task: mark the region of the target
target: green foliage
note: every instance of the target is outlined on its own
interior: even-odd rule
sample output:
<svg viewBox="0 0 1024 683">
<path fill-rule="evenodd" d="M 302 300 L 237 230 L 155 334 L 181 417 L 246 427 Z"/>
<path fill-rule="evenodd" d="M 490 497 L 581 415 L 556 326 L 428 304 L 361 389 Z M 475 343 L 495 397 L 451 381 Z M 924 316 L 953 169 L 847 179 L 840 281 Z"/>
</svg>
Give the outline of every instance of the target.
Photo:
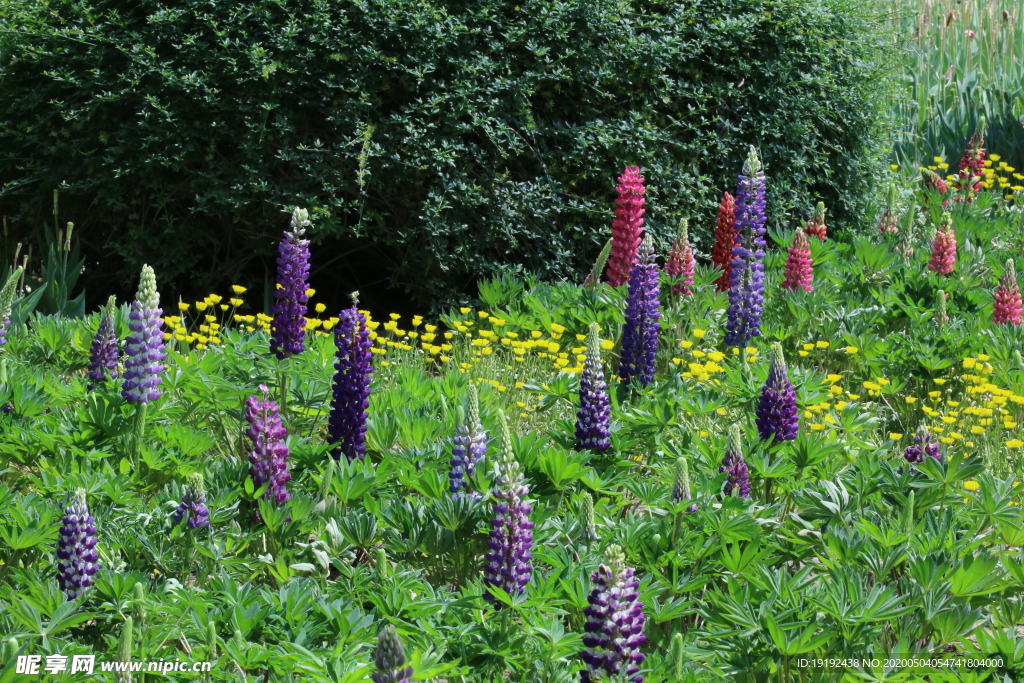
<svg viewBox="0 0 1024 683">
<path fill-rule="evenodd" d="M 544 0 L 426 3 L 414 0 L 367 3 L 294 0 L 247 3 L 177 3 L 59 0 L 48 4 L 13 3 L 0 20 L 0 187 L 0 208 L 26 236 L 50 188 L 62 187 L 64 207 L 88 247 L 86 276 L 102 291 L 132 280 L 144 261 L 181 290 L 243 281 L 258 284 L 272 267 L 271 250 L 291 206 L 310 206 L 318 250 L 313 275 L 349 288 L 368 280 L 407 290 L 416 304 L 434 309 L 461 299 L 468 282 L 520 266 L 545 278 L 582 278 L 607 238 L 615 178 L 626 165 L 641 165 L 649 185 L 646 225 L 666 244 L 683 216 L 692 218 L 694 243 L 709 250 L 713 210 L 723 188 L 733 190 L 747 144 L 757 144 L 768 169 L 771 223 L 780 227 L 807 216 L 821 199 L 838 225 L 855 225 L 863 218 L 879 153 L 890 52 L 868 0 L 715 0 L 701 3 Z"/>
</svg>

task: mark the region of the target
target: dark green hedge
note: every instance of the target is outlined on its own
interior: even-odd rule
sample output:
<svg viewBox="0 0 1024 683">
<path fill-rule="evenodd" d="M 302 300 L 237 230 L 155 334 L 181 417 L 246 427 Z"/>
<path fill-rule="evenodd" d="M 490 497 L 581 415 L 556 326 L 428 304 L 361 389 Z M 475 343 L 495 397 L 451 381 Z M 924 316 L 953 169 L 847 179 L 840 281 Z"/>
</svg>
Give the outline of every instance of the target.
<svg viewBox="0 0 1024 683">
<path fill-rule="evenodd" d="M 140 263 L 154 264 L 164 291 L 194 291 L 241 280 L 261 288 L 290 206 L 309 206 L 314 222 L 314 284 L 339 293 L 358 286 L 366 297 L 386 285 L 405 290 L 416 305 L 433 309 L 459 298 L 475 279 L 518 263 L 544 277 L 582 277 L 609 232 L 614 180 L 626 164 L 640 164 L 649 182 L 648 223 L 664 242 L 682 216 L 691 216 L 700 247 L 707 251 L 714 206 L 722 188 L 733 188 L 748 142 L 759 146 L 767 165 L 771 222 L 779 227 L 807 217 L 819 198 L 831 208 L 834 223 L 855 224 L 868 192 L 881 140 L 886 48 L 863 0 L 469 0 L 465 2 L 417 0 L 178 0 L 170 4 L 147 0 L 24 0 L 25 8 L 0 20 L 0 208 L 22 232 L 49 218 L 50 189 L 61 184 L 63 219 L 75 220 L 90 261 L 86 274 L 91 291 L 131 290 Z"/>
</svg>

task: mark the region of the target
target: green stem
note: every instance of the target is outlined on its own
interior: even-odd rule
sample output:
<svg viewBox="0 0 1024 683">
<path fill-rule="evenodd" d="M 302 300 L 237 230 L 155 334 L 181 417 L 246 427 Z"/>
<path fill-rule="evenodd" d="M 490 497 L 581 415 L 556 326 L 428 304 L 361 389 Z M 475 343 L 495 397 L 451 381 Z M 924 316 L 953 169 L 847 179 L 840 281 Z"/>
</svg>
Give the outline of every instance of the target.
<svg viewBox="0 0 1024 683">
<path fill-rule="evenodd" d="M 133 468 L 135 468 L 135 458 L 141 455 L 141 449 L 144 436 L 147 407 L 147 403 L 141 403 L 137 405 L 135 414 L 132 435 L 130 441 L 129 456 L 129 460 Z"/>
<path fill-rule="evenodd" d="M 288 376 L 283 367 L 282 362 L 278 362 L 277 375 L 279 391 L 279 412 L 283 419 L 287 415 L 288 383 Z"/>
</svg>

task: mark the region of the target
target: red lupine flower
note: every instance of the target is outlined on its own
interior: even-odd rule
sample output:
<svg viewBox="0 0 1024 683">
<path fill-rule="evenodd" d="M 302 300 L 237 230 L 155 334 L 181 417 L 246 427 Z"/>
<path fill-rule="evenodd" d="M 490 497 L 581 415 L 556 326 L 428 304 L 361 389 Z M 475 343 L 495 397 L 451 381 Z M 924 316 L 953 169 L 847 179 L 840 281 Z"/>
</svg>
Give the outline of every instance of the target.
<svg viewBox="0 0 1024 683">
<path fill-rule="evenodd" d="M 732 255 L 732 251 L 735 241 L 735 198 L 725 191 L 719 207 L 712 257 L 712 262 L 720 268 L 723 273 L 715 282 L 717 291 L 729 291 Z"/>
<path fill-rule="evenodd" d="M 818 202 L 814 216 L 808 222 L 804 230 L 806 234 L 816 237 L 821 241 L 825 241 L 827 234 L 827 229 L 824 218 L 825 214 L 825 206 L 823 202 Z"/>
<path fill-rule="evenodd" d="M 933 241 L 931 258 L 928 264 L 928 269 L 942 275 L 948 275 L 952 273 L 955 267 L 957 246 L 954 231 L 951 224 L 951 217 L 948 212 L 944 212 Z"/>
<path fill-rule="evenodd" d="M 645 195 L 644 179 L 638 167 L 627 167 L 624 172 L 618 179 L 616 206 L 612 223 L 612 245 L 607 266 L 607 280 L 612 287 L 619 287 L 627 282 L 642 238 Z"/>
<path fill-rule="evenodd" d="M 795 290 L 800 287 L 809 292 L 812 288 L 813 273 L 808 240 L 804 231 L 798 228 L 794 239 L 789 251 L 786 266 L 786 273 L 785 278 L 781 285 L 783 289 Z"/>
<path fill-rule="evenodd" d="M 691 294 L 690 286 L 694 283 L 694 259 L 688 238 L 688 221 L 683 218 L 681 225 L 666 262 L 665 271 L 673 277 L 682 276 L 682 282 L 671 287 L 672 296 L 687 296 Z"/>
<path fill-rule="evenodd" d="M 880 219 L 878 225 L 880 235 L 881 234 L 895 234 L 899 232 L 896 215 L 890 210 L 884 213 Z"/>
<path fill-rule="evenodd" d="M 959 166 L 959 173 L 953 183 L 954 190 L 963 191 L 968 203 L 973 203 L 975 195 L 979 193 L 982 187 L 984 163 L 987 150 L 983 147 L 984 143 L 982 132 L 984 128 L 984 118 L 978 125 L 977 131 L 970 139 Z M 963 201 L 964 196 L 956 196 L 955 201 L 959 203 Z"/>
<path fill-rule="evenodd" d="M 1022 321 L 1022 314 L 1024 308 L 1020 291 L 1016 279 L 1014 262 L 1011 258 L 1006 264 L 1006 269 L 995 294 L 995 298 L 993 314 L 993 322 L 999 324 L 1007 324 L 1020 325 Z"/>
<path fill-rule="evenodd" d="M 928 169 L 922 169 L 922 179 L 925 189 L 936 189 L 940 195 L 945 194 L 948 188 L 946 182 L 934 172 Z"/>
</svg>

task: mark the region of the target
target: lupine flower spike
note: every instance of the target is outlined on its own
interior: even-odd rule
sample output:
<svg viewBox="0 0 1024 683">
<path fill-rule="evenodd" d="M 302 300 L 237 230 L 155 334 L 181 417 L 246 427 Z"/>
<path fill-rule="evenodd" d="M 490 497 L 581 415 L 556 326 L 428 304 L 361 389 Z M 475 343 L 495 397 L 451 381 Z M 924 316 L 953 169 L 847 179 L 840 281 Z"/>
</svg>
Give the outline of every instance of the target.
<svg viewBox="0 0 1024 683">
<path fill-rule="evenodd" d="M 781 284 L 782 288 L 795 291 L 799 287 L 808 292 L 812 289 L 813 274 L 809 243 L 804 231 L 798 228 L 787 257 L 785 278 Z"/>
<path fill-rule="evenodd" d="M 712 257 L 712 263 L 722 269 L 722 275 L 714 282 L 718 291 L 728 291 L 730 287 L 732 252 L 735 242 L 735 200 L 729 192 L 725 192 L 719 206 Z"/>
<path fill-rule="evenodd" d="M 612 223 L 612 244 L 607 265 L 607 280 L 612 287 L 619 287 L 627 282 L 642 239 L 643 233 L 645 193 L 644 180 L 639 167 L 627 167 L 624 172 L 618 179 L 616 206 Z"/>
<path fill-rule="evenodd" d="M 335 330 L 336 360 L 332 403 L 328 426 L 328 442 L 337 446 L 330 452 L 335 459 L 339 459 L 343 453 L 349 460 L 364 459 L 370 388 L 371 362 L 372 354 L 370 350 L 372 343 L 364 314 L 358 310 L 358 291 L 352 294 L 353 307 L 341 311 Z"/>
<path fill-rule="evenodd" d="M 589 492 L 584 492 L 581 496 L 581 503 L 580 520 L 583 531 L 582 534 L 583 539 L 589 542 L 600 539 L 597 534 L 594 507 L 592 496 Z"/>
<path fill-rule="evenodd" d="M 823 202 L 818 202 L 814 216 L 808 222 L 806 226 L 805 231 L 808 235 L 816 237 L 821 241 L 825 241 L 827 237 L 827 227 L 825 221 L 825 206 Z"/>
<path fill-rule="evenodd" d="M 486 542 L 490 550 L 485 556 L 484 581 L 485 587 L 500 587 L 516 601 L 524 595 L 532 570 L 531 557 L 533 523 L 528 520 L 532 508 L 525 500 L 530 490 L 522 484 L 523 476 L 512 449 L 511 436 L 503 411 L 498 411 L 501 430 L 501 449 L 496 468 L 495 486 L 491 493 L 493 500 L 490 539 Z M 500 609 L 501 602 L 485 588 L 484 599 Z"/>
<path fill-rule="evenodd" d="M 958 193 L 954 200 L 958 203 L 962 202 L 966 198 L 966 203 L 974 203 L 974 197 L 981 191 L 986 152 L 983 134 L 985 123 L 985 117 L 981 117 L 975 133 L 970 139 L 959 166 L 959 171 L 957 177 L 953 182 L 953 187 Z"/>
<path fill-rule="evenodd" d="M 252 446 L 249 458 L 251 466 L 249 472 L 257 489 L 267 485 L 265 499 L 274 501 L 278 508 L 291 498 L 286 486 L 292 477 L 287 469 L 287 461 L 290 455 L 289 450 L 285 441 L 287 433 L 281 421 L 276 402 L 269 399 L 269 390 L 266 385 L 259 385 L 263 400 L 256 396 L 250 396 L 246 401 L 246 419 L 249 424 L 246 434 L 250 439 Z"/>
<path fill-rule="evenodd" d="M 587 449 L 598 452 L 603 451 L 610 447 L 610 401 L 600 355 L 600 341 L 597 323 L 591 323 L 588 332 L 586 356 L 580 382 L 579 397 L 580 405 L 577 416 L 576 431 L 576 450 Z"/>
<path fill-rule="evenodd" d="M 767 441 L 774 436 L 776 442 L 795 440 L 798 432 L 798 412 L 795 389 L 788 377 L 786 364 L 781 345 L 774 341 L 771 345 L 771 367 L 756 410 L 756 423 L 761 439 Z"/>
<path fill-rule="evenodd" d="M 934 172 L 928 169 L 924 169 L 922 172 L 922 181 L 926 190 L 934 190 L 941 195 L 946 193 L 948 189 L 946 182 Z"/>
<path fill-rule="evenodd" d="M 930 431 L 923 424 L 918 430 L 913 439 L 913 443 L 905 449 L 904 456 L 908 463 L 913 464 L 923 463 L 926 456 L 931 457 L 937 461 L 941 461 L 940 449 L 939 445 L 933 438 Z"/>
<path fill-rule="evenodd" d="M 596 288 L 600 282 L 601 274 L 604 270 L 610 254 L 612 245 L 612 239 L 610 238 L 603 247 L 590 272 L 584 281 L 583 288 L 588 290 Z"/>
<path fill-rule="evenodd" d="M 937 326 L 941 327 L 945 325 L 949 322 L 949 318 L 947 308 L 947 295 L 945 291 L 941 289 L 936 291 L 935 300 L 935 314 L 934 319 Z"/>
<path fill-rule="evenodd" d="M 723 495 L 744 498 L 749 498 L 750 489 L 749 472 L 742 454 L 742 442 L 739 424 L 734 424 L 729 427 L 728 434 L 728 447 L 719 470 L 720 473 L 727 473 L 727 479 L 723 488 Z"/>
<path fill-rule="evenodd" d="M 80 487 L 75 493 L 71 503 L 66 509 L 63 517 L 56 548 L 58 572 L 57 578 L 60 589 L 70 601 L 81 597 L 93 583 L 93 578 L 98 569 L 98 555 L 95 549 L 97 538 L 94 518 L 89 512 L 86 501 L 86 491 Z"/>
<path fill-rule="evenodd" d="M 692 499 L 689 476 L 688 460 L 684 457 L 677 457 L 674 467 L 674 471 L 673 484 L 670 497 L 672 503 L 678 504 L 684 501 L 688 501 Z M 687 512 L 697 512 L 698 506 L 694 503 L 687 508 Z"/>
<path fill-rule="evenodd" d="M 993 313 L 993 322 L 997 324 L 1007 324 L 1020 325 L 1022 321 L 1022 298 L 1016 278 L 1014 261 L 1010 258 L 1006 263 L 1006 268 L 995 293 L 995 299 Z"/>
<path fill-rule="evenodd" d="M 665 264 L 665 270 L 670 276 L 682 278 L 682 283 L 674 284 L 671 289 L 672 295 L 676 297 L 690 295 L 694 279 L 694 259 L 692 250 L 689 243 L 688 234 L 688 223 L 687 219 L 682 219 L 680 227 Z"/>
<path fill-rule="evenodd" d="M 181 523 L 183 519 L 187 519 L 187 524 L 190 529 L 206 529 L 210 526 L 208 518 L 209 510 L 206 504 L 206 494 L 202 474 L 197 473 L 189 476 L 182 500 L 173 514 L 173 522 L 176 526 Z"/>
<path fill-rule="evenodd" d="M 755 148 L 751 145 L 749 155 L 743 167 L 743 174 L 739 176 L 736 215 L 736 240 L 733 250 L 725 342 L 729 346 L 742 346 L 752 338 L 760 335 L 761 314 L 764 295 L 763 272 L 765 221 L 765 176 Z"/>
<path fill-rule="evenodd" d="M 898 221 L 895 212 L 889 209 L 884 212 L 879 220 L 878 226 L 879 234 L 895 234 L 899 233 Z"/>
<path fill-rule="evenodd" d="M 481 498 L 481 493 L 470 490 L 466 478 L 472 475 L 478 463 L 485 455 L 487 443 L 487 434 L 480 421 L 477 386 L 471 383 L 468 388 L 468 416 L 461 406 L 457 407 L 458 423 L 450 464 L 450 492 L 455 496 L 468 494 L 475 498 Z"/>
<path fill-rule="evenodd" d="M 619 371 L 620 377 L 625 384 L 635 377 L 644 388 L 653 380 L 660 327 L 658 270 L 650 240 L 645 238 L 630 277 L 622 340 L 622 350 Z"/>
<path fill-rule="evenodd" d="M 276 301 L 272 308 L 273 318 L 271 329 L 270 349 L 280 361 L 304 351 L 305 321 L 303 317 L 307 314 L 309 261 L 309 240 L 303 238 L 305 231 L 310 225 L 307 209 L 294 208 L 291 220 L 291 231 L 284 231 L 284 237 L 279 244 L 279 255 L 277 259 L 277 279 L 274 294 Z"/>
<path fill-rule="evenodd" d="M 0 292 L 0 351 L 6 345 L 7 339 L 7 332 L 10 321 L 10 317 L 14 300 L 15 300 L 18 283 L 23 271 L 22 267 L 18 267 L 8 278 Z"/>
<path fill-rule="evenodd" d="M 159 388 L 162 381 L 164 350 L 161 315 L 163 311 L 159 307 L 159 294 L 157 290 L 154 271 L 149 265 L 143 265 L 139 288 L 131 307 L 129 327 L 132 333 L 127 338 L 125 350 L 126 356 L 122 395 L 128 402 L 141 405 L 157 400 L 161 395 Z"/>
<path fill-rule="evenodd" d="M 412 666 L 406 666 L 406 660 L 400 638 L 394 626 L 389 624 L 383 628 L 379 634 L 374 659 L 377 671 L 371 675 L 372 683 L 409 683 L 414 671 Z"/>
<path fill-rule="evenodd" d="M 952 219 L 949 212 L 943 212 L 939 227 L 933 240 L 931 258 L 928 264 L 928 269 L 940 275 L 949 275 L 955 270 L 957 245 L 954 231 L 952 225 Z"/>
<path fill-rule="evenodd" d="M 594 587 L 588 597 L 589 606 L 583 610 L 587 620 L 584 626 L 583 644 L 586 648 L 580 655 L 586 668 L 580 671 L 580 683 L 602 683 L 609 680 L 642 683 L 644 677 L 638 672 L 646 656 L 640 651 L 647 641 L 643 632 L 645 617 L 637 589 L 640 582 L 634 578 L 634 569 L 626 566 L 624 554 L 619 546 L 613 545 L 606 550 L 605 561 L 590 577 Z"/>
<path fill-rule="evenodd" d="M 97 384 L 105 383 L 108 379 L 117 379 L 116 371 L 118 360 L 117 339 L 115 334 L 113 318 L 116 297 L 112 295 L 104 308 L 98 330 L 92 342 L 88 372 L 89 383 L 86 389 L 91 391 Z"/>
</svg>

